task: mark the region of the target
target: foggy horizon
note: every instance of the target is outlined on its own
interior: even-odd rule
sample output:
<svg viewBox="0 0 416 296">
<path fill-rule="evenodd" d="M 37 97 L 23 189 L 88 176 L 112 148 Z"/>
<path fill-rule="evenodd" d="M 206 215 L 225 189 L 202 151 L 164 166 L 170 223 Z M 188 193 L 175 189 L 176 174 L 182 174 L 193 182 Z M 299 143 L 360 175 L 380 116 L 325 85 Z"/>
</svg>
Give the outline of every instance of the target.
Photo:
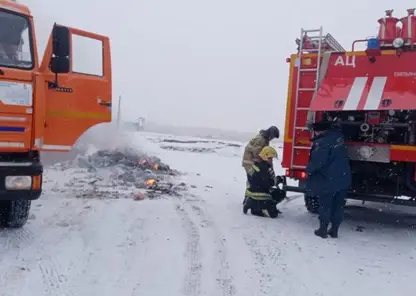
<svg viewBox="0 0 416 296">
<path fill-rule="evenodd" d="M 178 126 L 214 128 L 244 132 L 255 131 L 276 124 L 283 132 L 284 128 L 289 65 L 285 61 L 296 49 L 295 39 L 300 37 L 300 28 L 315 29 L 322 25 L 325 33 L 330 33 L 348 51 L 353 41 L 376 35 L 378 28 L 377 18 L 383 17 L 386 9 L 394 9 L 393 15 L 399 18 L 406 16 L 406 9 L 412 7 L 412 2 L 408 0 L 397 2 L 393 5 L 385 0 L 379 1 L 375 9 L 372 4 L 356 0 L 341 5 L 335 1 L 323 0 L 318 6 L 315 2 L 301 0 L 294 10 L 274 1 L 233 0 L 225 1 L 158 0 L 126 1 L 117 6 L 114 2 L 45 0 L 25 0 L 20 2 L 29 6 L 35 20 L 39 57 L 42 58 L 44 48 L 54 22 L 65 25 L 109 36 L 111 40 L 113 79 L 113 119 L 115 119 L 118 97 L 122 96 L 122 108 L 123 120 L 134 120 L 141 116 L 150 121 Z"/>
</svg>

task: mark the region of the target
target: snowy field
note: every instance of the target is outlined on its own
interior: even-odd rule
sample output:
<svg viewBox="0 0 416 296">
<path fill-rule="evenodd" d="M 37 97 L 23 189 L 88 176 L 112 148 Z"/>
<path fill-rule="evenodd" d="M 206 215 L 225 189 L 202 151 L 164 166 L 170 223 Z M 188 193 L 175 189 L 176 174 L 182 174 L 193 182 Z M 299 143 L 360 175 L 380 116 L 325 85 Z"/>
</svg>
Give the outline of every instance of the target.
<svg viewBox="0 0 416 296">
<path fill-rule="evenodd" d="M 302 198 L 279 205 L 283 215 L 274 220 L 243 215 L 241 205 L 245 184 L 245 176 L 241 165 L 242 143 L 138 133 L 128 135 L 130 146 L 157 157 L 174 169 L 184 173 L 178 176 L 169 176 L 169 181 L 176 184 L 184 183 L 188 188 L 179 195 L 169 195 L 136 201 L 137 189 L 125 184 L 120 189 L 107 174 L 100 179 L 101 185 L 110 184 L 106 195 L 97 196 L 90 192 L 98 189 L 94 179 L 100 173 L 56 163 L 46 169 L 44 195 L 32 204 L 32 212 L 29 223 L 21 230 L 0 230 L 0 296 L 62 296 L 116 296 L 163 296 L 232 295 L 245 296 L 262 295 L 313 296 L 410 295 L 414 289 L 412 279 L 416 261 L 416 213 L 408 208 L 388 208 L 375 204 L 349 203 L 346 220 L 340 231 L 340 238 L 323 240 L 313 235 L 318 219 L 305 211 Z M 91 193 L 82 197 L 74 195 L 74 187 Z"/>
</svg>

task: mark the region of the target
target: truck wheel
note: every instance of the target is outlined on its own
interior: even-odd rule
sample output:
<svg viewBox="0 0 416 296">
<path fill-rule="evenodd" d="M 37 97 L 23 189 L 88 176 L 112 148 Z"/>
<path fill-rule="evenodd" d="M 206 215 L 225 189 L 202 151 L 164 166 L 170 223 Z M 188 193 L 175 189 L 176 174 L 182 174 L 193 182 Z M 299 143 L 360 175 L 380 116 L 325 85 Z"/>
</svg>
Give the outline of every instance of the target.
<svg viewBox="0 0 416 296">
<path fill-rule="evenodd" d="M 319 212 L 319 201 L 317 197 L 311 196 L 306 196 L 305 194 L 305 204 L 307 211 L 313 214 L 318 214 Z"/>
<path fill-rule="evenodd" d="M 5 227 L 16 228 L 20 228 L 24 226 L 28 220 L 30 211 L 31 204 L 31 200 L 14 200 L 12 201 L 3 201 L 0 211 L 1 210 L 2 223 Z"/>
</svg>

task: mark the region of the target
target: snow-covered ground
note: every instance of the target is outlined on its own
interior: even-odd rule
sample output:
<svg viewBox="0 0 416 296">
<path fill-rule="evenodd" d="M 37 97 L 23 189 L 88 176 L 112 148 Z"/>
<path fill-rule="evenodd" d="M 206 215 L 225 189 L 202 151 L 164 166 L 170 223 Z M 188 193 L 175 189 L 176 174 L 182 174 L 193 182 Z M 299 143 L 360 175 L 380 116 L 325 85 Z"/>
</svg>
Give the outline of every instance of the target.
<svg viewBox="0 0 416 296">
<path fill-rule="evenodd" d="M 414 289 L 412 279 L 416 261 L 416 215 L 412 209 L 398 207 L 380 210 L 380 205 L 351 204 L 347 210 L 347 219 L 343 225 L 338 240 L 317 238 L 312 233 L 318 223 L 316 217 L 306 212 L 301 198 L 280 205 L 282 216 L 275 220 L 243 215 L 241 205 L 245 183 L 245 178 L 240 162 L 242 150 L 241 143 L 230 143 L 181 137 L 172 137 L 154 134 L 136 133 L 129 136 L 130 144 L 145 152 L 158 157 L 173 168 L 187 174 L 173 178 L 173 182 L 188 184 L 188 191 L 179 196 L 168 196 L 156 199 L 134 200 L 135 188 L 124 188 L 124 198 L 78 198 L 73 196 L 66 184 L 74 179 L 73 170 L 64 171 L 51 167 L 46 170 L 45 192 L 41 199 L 34 202 L 30 222 L 21 230 L 0 230 L 0 295 L 15 296 L 50 295 L 87 296 L 142 295 L 157 296 L 236 295 L 240 296 L 265 295 L 307 296 L 312 295 L 379 295 L 410 295 Z M 82 181 L 82 174 L 75 179 Z"/>
</svg>

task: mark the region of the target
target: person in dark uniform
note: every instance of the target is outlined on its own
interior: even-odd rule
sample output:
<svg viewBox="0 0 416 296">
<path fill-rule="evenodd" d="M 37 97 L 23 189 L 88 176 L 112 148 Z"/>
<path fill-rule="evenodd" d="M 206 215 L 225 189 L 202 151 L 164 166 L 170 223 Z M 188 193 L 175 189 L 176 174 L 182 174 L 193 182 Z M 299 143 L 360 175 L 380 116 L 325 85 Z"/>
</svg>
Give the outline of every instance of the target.
<svg viewBox="0 0 416 296">
<path fill-rule="evenodd" d="M 347 196 L 347 193 L 352 181 L 351 169 L 346 146 L 344 143 L 344 138 L 340 129 L 334 126 L 328 121 L 321 121 L 312 125 L 314 132 L 314 136 L 312 140 L 312 145 L 309 163 L 306 169 L 307 176 L 306 185 L 306 189 L 310 195 L 318 197 L 320 206 L 319 215 L 320 227 L 314 232 L 318 237 L 327 238 L 328 234 L 334 238 L 338 237 L 338 230 L 343 220 L 345 200 Z M 331 227 L 328 232 L 328 227 L 331 222 Z"/>
<path fill-rule="evenodd" d="M 273 158 L 277 157 L 277 151 L 272 147 L 266 145 L 259 154 L 259 159 L 254 162 L 251 167 L 253 173 L 247 173 L 248 183 L 248 187 L 245 193 L 245 199 L 243 205 L 243 211 L 246 215 L 249 209 L 252 215 L 260 216 L 263 217 L 276 218 L 280 212 L 276 206 L 279 203 L 285 199 L 285 192 L 277 187 L 277 180 L 273 168 Z"/>
</svg>

